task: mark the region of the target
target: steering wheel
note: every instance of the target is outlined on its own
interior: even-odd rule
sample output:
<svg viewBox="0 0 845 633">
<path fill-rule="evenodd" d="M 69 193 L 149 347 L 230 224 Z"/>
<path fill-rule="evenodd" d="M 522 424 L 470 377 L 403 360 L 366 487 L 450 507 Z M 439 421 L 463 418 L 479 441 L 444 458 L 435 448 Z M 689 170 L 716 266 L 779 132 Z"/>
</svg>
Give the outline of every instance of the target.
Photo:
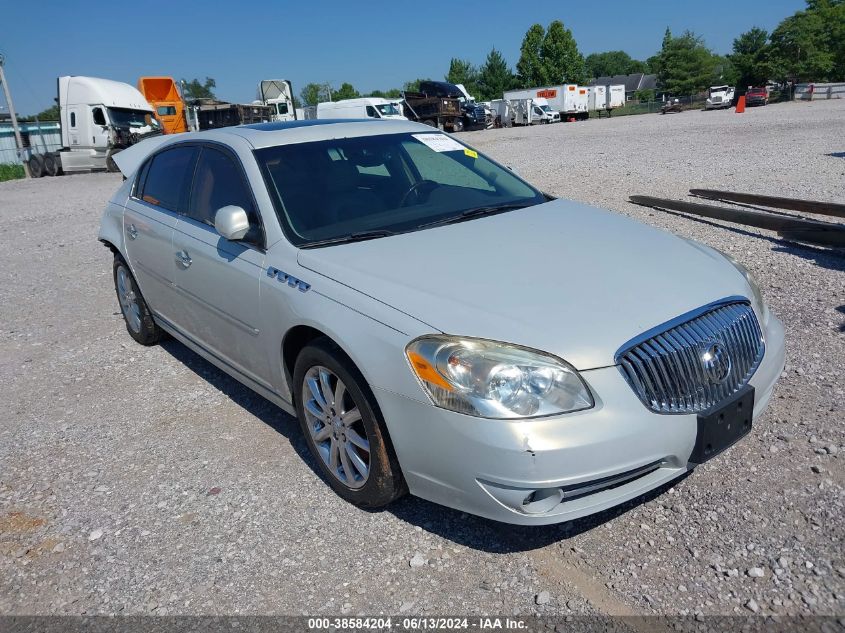
<svg viewBox="0 0 845 633">
<path fill-rule="evenodd" d="M 432 180 L 424 179 L 411 185 L 409 189 L 405 193 L 402 198 L 399 207 L 405 207 L 409 197 L 413 192 L 420 196 L 420 190 L 424 187 L 431 187 L 432 190 L 440 185 Z"/>
</svg>

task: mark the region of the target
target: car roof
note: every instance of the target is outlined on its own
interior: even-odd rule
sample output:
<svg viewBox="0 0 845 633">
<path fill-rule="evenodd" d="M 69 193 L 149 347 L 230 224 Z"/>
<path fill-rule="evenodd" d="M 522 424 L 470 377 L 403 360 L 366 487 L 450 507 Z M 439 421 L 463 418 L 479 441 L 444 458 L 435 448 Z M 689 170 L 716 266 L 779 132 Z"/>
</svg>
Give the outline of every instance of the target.
<svg viewBox="0 0 845 633">
<path fill-rule="evenodd" d="M 437 130 L 423 124 L 400 120 L 362 119 L 313 119 L 284 122 L 264 123 L 221 128 L 211 131 L 195 133 L 191 135 L 196 139 L 206 138 L 210 140 L 214 138 L 225 142 L 225 136 L 237 136 L 247 141 L 256 149 L 281 145 L 334 139 L 411 132 L 436 132 Z"/>
</svg>

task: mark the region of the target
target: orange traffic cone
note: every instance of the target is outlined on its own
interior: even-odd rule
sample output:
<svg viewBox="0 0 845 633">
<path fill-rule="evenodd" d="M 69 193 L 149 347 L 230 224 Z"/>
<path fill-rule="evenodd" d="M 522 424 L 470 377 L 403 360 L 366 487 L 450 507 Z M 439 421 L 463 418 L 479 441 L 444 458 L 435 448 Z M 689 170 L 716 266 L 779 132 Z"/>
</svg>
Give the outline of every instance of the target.
<svg viewBox="0 0 845 633">
<path fill-rule="evenodd" d="M 738 113 L 744 113 L 745 111 L 746 101 L 746 97 L 743 95 L 739 97 L 735 112 Z"/>
</svg>

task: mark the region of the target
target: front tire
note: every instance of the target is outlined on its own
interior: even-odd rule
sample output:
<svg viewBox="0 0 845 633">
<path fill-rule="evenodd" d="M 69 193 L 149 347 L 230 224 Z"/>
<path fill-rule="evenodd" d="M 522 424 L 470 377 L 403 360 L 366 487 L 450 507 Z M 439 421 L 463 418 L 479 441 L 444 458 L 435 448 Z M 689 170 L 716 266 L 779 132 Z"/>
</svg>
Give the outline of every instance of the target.
<svg viewBox="0 0 845 633">
<path fill-rule="evenodd" d="M 154 321 L 151 313 L 126 263 L 120 255 L 115 255 L 113 269 L 116 292 L 128 333 L 137 342 L 142 345 L 149 346 L 159 343 L 164 333 Z"/>
<path fill-rule="evenodd" d="M 320 471 L 336 493 L 347 501 L 362 508 L 382 508 L 406 493 L 406 487 L 377 404 L 360 372 L 339 348 L 326 338 L 313 341 L 301 351 L 296 361 L 294 370 L 297 416 L 310 451 L 314 457 Z"/>
</svg>

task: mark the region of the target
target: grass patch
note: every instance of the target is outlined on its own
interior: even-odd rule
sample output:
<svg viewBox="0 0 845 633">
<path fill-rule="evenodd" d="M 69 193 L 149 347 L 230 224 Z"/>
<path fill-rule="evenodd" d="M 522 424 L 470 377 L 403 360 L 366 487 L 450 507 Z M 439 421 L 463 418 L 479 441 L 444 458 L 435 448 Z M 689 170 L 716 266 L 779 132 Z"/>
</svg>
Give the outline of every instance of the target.
<svg viewBox="0 0 845 633">
<path fill-rule="evenodd" d="M 0 164 L 0 182 L 25 178 L 25 173 L 23 165 L 12 164 Z"/>
</svg>

